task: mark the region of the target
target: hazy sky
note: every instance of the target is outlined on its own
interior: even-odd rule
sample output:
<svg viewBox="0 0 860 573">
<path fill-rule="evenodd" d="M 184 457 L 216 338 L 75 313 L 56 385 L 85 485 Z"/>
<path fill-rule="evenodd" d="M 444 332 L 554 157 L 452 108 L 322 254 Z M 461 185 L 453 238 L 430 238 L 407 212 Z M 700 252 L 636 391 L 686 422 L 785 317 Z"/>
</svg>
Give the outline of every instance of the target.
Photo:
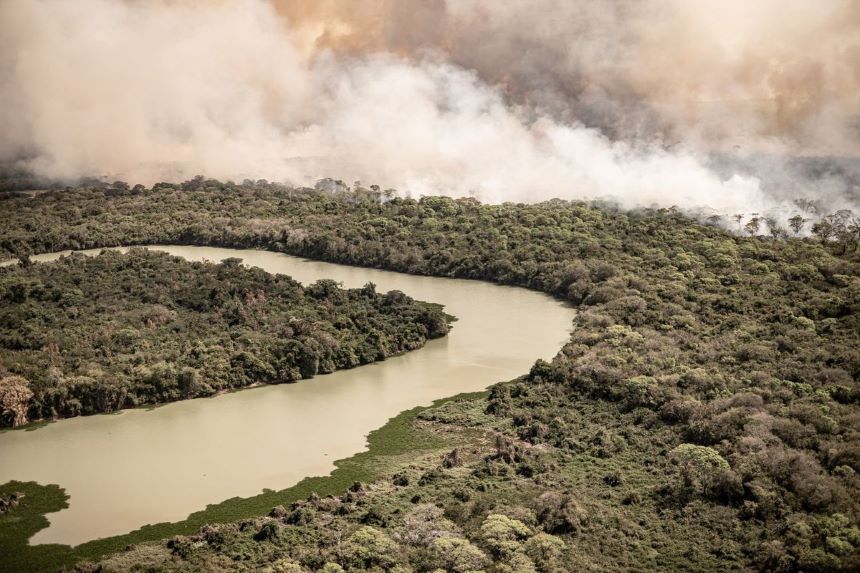
<svg viewBox="0 0 860 573">
<path fill-rule="evenodd" d="M 505 0 L 233 0 L 187 1 L 75 0 L 0 0 L 0 124 L 0 159 L 17 161 L 48 176 L 102 175 L 137 182 L 183 179 L 199 173 L 221 178 L 265 178 L 305 184 L 327 176 L 421 193 L 472 194 L 489 201 L 612 196 L 629 205 L 657 203 L 751 211 L 779 208 L 786 198 L 768 191 L 753 177 L 712 172 L 707 166 L 708 154 L 833 155 L 860 158 L 860 3 L 849 0 Z M 839 202 L 838 183 L 809 181 L 809 190 Z"/>
</svg>

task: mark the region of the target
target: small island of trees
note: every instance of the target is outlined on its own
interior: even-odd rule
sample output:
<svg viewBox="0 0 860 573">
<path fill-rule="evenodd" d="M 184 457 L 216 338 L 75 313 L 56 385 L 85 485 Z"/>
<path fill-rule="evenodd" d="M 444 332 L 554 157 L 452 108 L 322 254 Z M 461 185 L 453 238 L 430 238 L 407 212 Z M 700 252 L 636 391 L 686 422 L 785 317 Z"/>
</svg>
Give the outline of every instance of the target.
<svg viewBox="0 0 860 573">
<path fill-rule="evenodd" d="M 51 263 L 25 263 L 0 268 L 0 423 L 12 427 L 28 421 L 109 412 L 123 408 L 181 400 L 259 384 L 291 382 L 378 361 L 422 346 L 428 339 L 444 336 L 449 328 L 439 306 L 417 302 L 400 292 L 377 293 L 373 284 L 347 291 L 328 279 L 304 287 L 289 277 L 242 266 L 240 259 L 229 259 L 220 264 L 194 263 L 162 253 L 134 249 L 127 254 L 107 250 L 95 258 L 76 254 Z"/>
</svg>

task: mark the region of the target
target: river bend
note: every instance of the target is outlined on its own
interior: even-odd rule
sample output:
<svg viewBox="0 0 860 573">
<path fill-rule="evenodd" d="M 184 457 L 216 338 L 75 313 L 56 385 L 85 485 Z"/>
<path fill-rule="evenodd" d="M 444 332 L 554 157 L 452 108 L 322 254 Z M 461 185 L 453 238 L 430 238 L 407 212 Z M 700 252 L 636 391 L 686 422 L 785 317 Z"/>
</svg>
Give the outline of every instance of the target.
<svg viewBox="0 0 860 573">
<path fill-rule="evenodd" d="M 427 277 L 311 261 L 272 252 L 184 246 L 152 247 L 187 259 L 219 261 L 231 256 L 272 273 L 284 273 L 305 284 L 329 277 L 352 289 L 373 281 L 379 293 L 397 289 L 416 299 L 440 303 L 459 319 L 448 337 L 429 341 L 424 348 L 385 361 L 292 384 L 260 387 L 214 397 L 177 402 L 154 408 L 62 420 L 31 431 L 0 432 L 0 484 L 12 479 L 62 485 L 70 496 L 68 509 L 49 515 L 50 525 L 31 538 L 31 543 L 60 543 L 74 545 L 93 539 L 125 533 L 149 523 L 180 520 L 210 504 L 235 496 L 248 497 L 267 489 L 282 490 L 308 476 L 325 475 L 334 469 L 333 462 L 365 449 L 367 434 L 400 412 L 451 395 L 478 390 L 525 373 L 537 358 L 551 359 L 568 337 L 574 309 L 538 292 L 475 281 Z M 55 260 L 60 253 L 33 257 L 37 261 Z"/>
</svg>

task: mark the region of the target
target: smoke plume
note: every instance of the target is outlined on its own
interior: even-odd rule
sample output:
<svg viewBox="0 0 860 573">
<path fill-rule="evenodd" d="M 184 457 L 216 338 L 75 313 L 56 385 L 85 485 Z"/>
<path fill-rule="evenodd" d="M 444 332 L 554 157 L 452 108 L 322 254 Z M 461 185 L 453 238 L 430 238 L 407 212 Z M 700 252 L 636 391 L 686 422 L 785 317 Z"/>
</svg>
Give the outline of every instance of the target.
<svg viewBox="0 0 860 573">
<path fill-rule="evenodd" d="M 626 206 L 658 204 L 741 212 L 786 210 L 799 194 L 820 199 L 836 208 L 853 206 L 860 173 L 860 4 L 849 0 L 661 0 L 592 2 L 587 0 L 208 0 L 75 0 L 0 0 L 0 124 L 0 159 L 51 177 L 105 176 L 133 181 L 181 180 L 199 173 L 225 179 L 262 178 L 306 184 L 325 176 L 374 183 L 415 194 L 473 195 L 486 201 L 613 197 Z M 797 157 L 821 156 L 815 169 L 796 169 Z"/>
</svg>

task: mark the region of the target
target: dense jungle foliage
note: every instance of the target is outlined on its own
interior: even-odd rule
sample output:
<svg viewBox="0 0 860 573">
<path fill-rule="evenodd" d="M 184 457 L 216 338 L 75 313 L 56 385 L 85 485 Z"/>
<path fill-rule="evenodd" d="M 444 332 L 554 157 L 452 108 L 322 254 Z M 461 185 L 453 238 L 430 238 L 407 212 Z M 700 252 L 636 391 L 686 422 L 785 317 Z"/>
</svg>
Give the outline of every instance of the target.
<svg viewBox="0 0 860 573">
<path fill-rule="evenodd" d="M 242 266 L 237 258 L 219 264 L 193 263 L 161 253 L 133 249 L 128 255 L 106 250 L 97 257 L 75 255 L 53 262 L 0 267 L 0 396 L 3 426 L 35 419 L 78 416 L 208 395 L 253 384 L 289 382 L 376 361 L 423 346 L 427 339 L 445 335 L 448 327 L 440 308 L 416 302 L 397 290 L 381 295 L 369 284 L 362 289 L 342 290 L 332 281 L 322 280 L 305 287 L 288 277 Z"/>
<path fill-rule="evenodd" d="M 754 225 L 744 238 L 694 221 L 673 209 L 622 212 L 610 206 L 558 200 L 534 205 L 482 205 L 472 199 L 398 198 L 364 188 L 352 192 L 292 189 L 260 182 L 237 185 L 198 178 L 184 184 L 72 190 L 4 201 L 0 248 L 15 256 L 51 250 L 145 243 L 174 243 L 263 248 L 326 260 L 425 274 L 481 279 L 542 290 L 580 306 L 573 337 L 550 363 L 538 361 L 526 377 L 494 386 L 487 401 L 475 401 L 472 410 L 447 422 L 499 437 L 499 447 L 483 453 L 476 438 L 462 437 L 464 446 L 478 452 L 471 462 L 448 461 L 422 475 L 417 484 L 447 483 L 428 499 L 445 513 L 415 516 L 388 487 L 378 483 L 376 496 L 391 512 L 364 509 L 336 523 L 341 535 L 326 539 L 303 528 L 324 528 L 331 512 L 315 507 L 314 521 L 297 515 L 287 528 L 279 521 L 241 525 L 223 526 L 224 534 L 173 541 L 170 570 L 205 570 L 192 555 L 196 551 L 246 562 L 249 569 L 292 571 L 342 567 L 351 570 L 441 570 L 453 571 L 672 570 L 854 571 L 860 569 L 860 408 L 860 262 L 849 213 L 822 220 L 841 229 L 807 238 L 763 237 Z M 433 540 L 413 543 L 399 536 L 407 520 L 430 521 Z M 562 552 L 561 561 L 546 560 L 525 546 L 536 536 Z M 482 533 L 504 521 L 503 548 Z M 440 538 L 447 549 L 433 553 Z"/>
</svg>

